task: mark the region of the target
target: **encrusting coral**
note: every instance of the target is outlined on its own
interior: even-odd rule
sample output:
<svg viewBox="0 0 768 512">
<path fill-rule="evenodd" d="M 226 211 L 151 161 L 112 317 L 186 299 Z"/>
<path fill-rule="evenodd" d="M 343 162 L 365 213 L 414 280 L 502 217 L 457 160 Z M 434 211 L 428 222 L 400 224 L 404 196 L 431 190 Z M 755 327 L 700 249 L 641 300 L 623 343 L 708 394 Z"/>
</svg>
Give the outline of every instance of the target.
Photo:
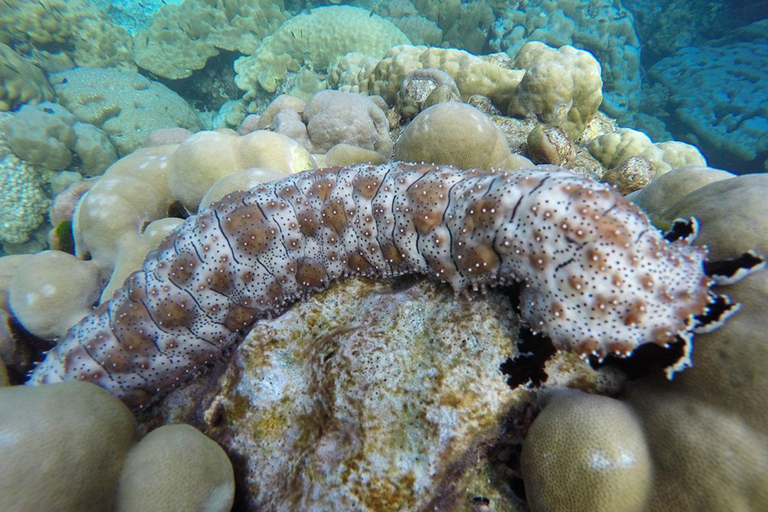
<svg viewBox="0 0 768 512">
<path fill-rule="evenodd" d="M 121 156 L 139 148 L 146 137 L 154 130 L 160 128 L 182 127 L 195 131 L 202 128 L 202 124 L 196 112 L 178 95 L 162 84 L 148 79 L 138 73 L 113 69 L 81 67 L 54 73 L 50 79 L 60 104 L 67 108 L 78 120 L 92 124 L 104 131 Z"/>
<path fill-rule="evenodd" d="M 42 54 L 41 62 L 47 57 L 63 54 L 78 66 L 106 67 L 134 71 L 136 67 L 131 58 L 131 38 L 126 30 L 110 22 L 104 10 L 85 0 L 7 0 L 0 4 L 0 42 L 19 48 L 26 46 L 29 54 Z"/>
<path fill-rule="evenodd" d="M 425 109 L 415 117 L 403 132 L 397 142 L 394 153 L 394 160 L 420 162 L 430 162 L 443 165 L 452 165 L 462 169 L 511 170 L 533 167 L 529 160 L 511 152 L 504 136 L 489 117 L 468 104 L 456 102 L 443 102 Z"/>
</svg>

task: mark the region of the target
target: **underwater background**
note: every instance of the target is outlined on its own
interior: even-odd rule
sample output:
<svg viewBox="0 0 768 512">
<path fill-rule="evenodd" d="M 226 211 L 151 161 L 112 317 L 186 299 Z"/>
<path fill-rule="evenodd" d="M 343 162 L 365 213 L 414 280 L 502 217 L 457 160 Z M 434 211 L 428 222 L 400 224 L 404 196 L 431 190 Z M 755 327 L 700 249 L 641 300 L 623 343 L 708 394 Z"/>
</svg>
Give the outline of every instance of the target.
<svg viewBox="0 0 768 512">
<path fill-rule="evenodd" d="M 762 257 L 768 246 L 768 2 L 690 0 L 366 0 L 346 2 L 301 0 L 2 0 L 0 12 L 0 511 L 239 510 L 685 511 L 768 511 L 768 277 Z M 651 221 L 658 245 L 676 247 L 668 267 L 636 240 L 623 240 L 624 223 L 594 228 L 611 253 L 649 264 L 641 282 L 683 327 L 630 346 L 576 338 L 557 341 L 521 301 L 533 281 L 499 278 L 467 292 L 400 272 L 369 271 L 358 261 L 336 279 L 317 279 L 304 265 L 305 289 L 261 315 L 243 313 L 248 297 L 220 290 L 247 279 L 226 266 L 287 226 L 278 209 L 260 213 L 278 224 L 272 231 L 251 228 L 251 213 L 243 214 L 244 238 L 224 249 L 222 259 L 193 278 L 236 303 L 238 330 L 209 310 L 205 330 L 221 325 L 239 334 L 222 350 L 193 364 L 184 338 L 148 342 L 144 328 L 119 323 L 134 314 L 113 306 L 127 277 L 182 243 L 172 237 L 186 229 L 212 245 L 198 212 L 231 212 L 233 193 L 328 167 L 363 173 L 367 164 L 403 170 L 399 161 L 485 171 L 567 170 L 626 206 L 631 223 Z M 97 325 L 100 317 L 123 346 L 140 346 L 127 368 L 108 368 L 110 348 L 101 335 L 77 346 L 71 327 Z M 543 276 L 563 237 L 536 224 L 538 204 L 519 237 L 544 238 L 544 250 L 523 263 Z M 158 308 L 195 337 L 199 329 L 173 297 L 177 274 L 156 288 Z M 145 383 L 124 394 L 74 368 L 73 360 L 97 363 L 114 383 L 120 372 Z M 542 181 L 542 207 L 562 222 L 563 233 L 581 222 Z M 618 268 L 594 307 L 616 306 L 633 271 Z M 171 355 L 160 370 L 176 379 L 146 377 L 152 350 Z M 668 273 L 696 282 L 695 290 L 674 295 L 663 281 Z M 554 316 L 585 314 L 552 301 L 545 309 Z M 356 188 L 351 201 L 361 213 L 371 198 Z M 555 290 L 581 287 L 581 275 L 552 284 Z M 461 218 L 469 231 L 492 221 Z M 311 237 L 311 221 L 299 218 L 301 236 Z M 650 302 L 630 306 L 646 316 Z"/>
</svg>

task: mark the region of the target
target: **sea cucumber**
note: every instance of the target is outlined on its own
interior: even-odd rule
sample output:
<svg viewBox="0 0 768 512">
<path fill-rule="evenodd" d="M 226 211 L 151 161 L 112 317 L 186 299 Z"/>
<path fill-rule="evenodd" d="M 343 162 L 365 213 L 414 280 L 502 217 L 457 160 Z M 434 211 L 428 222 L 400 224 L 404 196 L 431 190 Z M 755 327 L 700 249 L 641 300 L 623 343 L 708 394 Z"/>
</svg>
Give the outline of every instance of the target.
<svg viewBox="0 0 768 512">
<path fill-rule="evenodd" d="M 347 276 L 389 277 L 413 273 L 431 275 L 449 283 L 456 292 L 515 283 L 520 285 L 520 314 L 532 330 L 548 336 L 557 348 L 586 354 L 626 356 L 643 342 L 666 346 L 682 337 L 688 343 L 697 315 L 704 315 L 711 300 L 711 280 L 704 271 L 705 251 L 684 240 L 668 241 L 633 204 L 606 186 L 561 170 L 545 169 L 497 173 L 421 164 L 391 163 L 378 166 L 360 165 L 309 171 L 231 195 L 189 219 L 146 258 L 142 269 L 130 276 L 112 298 L 71 329 L 33 372 L 29 384 L 79 379 L 95 382 L 135 407 L 146 403 L 155 393 L 178 383 L 237 343 L 259 318 L 278 315 L 291 304 Z"/>
</svg>

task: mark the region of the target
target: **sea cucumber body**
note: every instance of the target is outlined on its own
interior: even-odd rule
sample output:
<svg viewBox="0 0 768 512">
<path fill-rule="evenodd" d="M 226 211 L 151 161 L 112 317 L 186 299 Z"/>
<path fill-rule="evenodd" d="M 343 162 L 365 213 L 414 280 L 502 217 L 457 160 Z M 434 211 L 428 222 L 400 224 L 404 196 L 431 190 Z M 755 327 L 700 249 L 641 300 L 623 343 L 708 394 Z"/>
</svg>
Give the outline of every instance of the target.
<svg viewBox="0 0 768 512">
<path fill-rule="evenodd" d="M 191 218 L 146 258 L 142 270 L 131 275 L 113 298 L 71 329 L 32 374 L 30 384 L 75 379 L 94 381 L 135 407 L 144 403 L 155 393 L 176 383 L 238 342 L 259 318 L 280 314 L 287 306 L 347 276 L 389 277 L 409 273 L 430 274 L 449 283 L 456 292 L 517 282 L 521 285 L 520 312 L 532 330 L 546 334 L 558 348 L 585 354 L 628 354 L 643 342 L 665 345 L 691 328 L 693 317 L 706 311 L 710 283 L 703 270 L 704 251 L 682 242 L 667 242 L 638 209 L 607 187 L 564 171 L 538 170 L 497 173 L 458 170 L 451 167 L 393 163 L 379 166 L 364 165 L 311 171 L 231 195 Z"/>
</svg>

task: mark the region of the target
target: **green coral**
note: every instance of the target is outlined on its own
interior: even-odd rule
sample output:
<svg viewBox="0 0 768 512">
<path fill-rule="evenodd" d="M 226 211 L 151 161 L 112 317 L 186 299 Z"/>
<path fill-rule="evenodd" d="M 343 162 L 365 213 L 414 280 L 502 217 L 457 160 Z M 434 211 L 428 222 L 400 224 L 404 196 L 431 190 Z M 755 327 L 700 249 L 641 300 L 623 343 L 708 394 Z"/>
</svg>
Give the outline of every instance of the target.
<svg viewBox="0 0 768 512">
<path fill-rule="evenodd" d="M 31 62 L 25 59 L 4 43 L 0 43 L 0 110 L 12 110 L 20 104 L 33 104 L 43 101 L 51 101 L 54 97 L 54 93 L 41 70 Z"/>
<path fill-rule="evenodd" d="M 235 60 L 236 85 L 241 89 L 249 92 L 248 98 L 260 89 L 273 93 L 289 71 L 297 71 L 302 65 L 317 69 L 327 69 L 334 59 L 355 51 L 378 58 L 382 57 L 393 46 L 410 42 L 405 34 L 390 22 L 361 8 L 346 6 L 328 6 L 314 9 L 309 13 L 304 13 L 288 20 L 273 34 L 265 38 L 257 50 L 251 55 Z"/>
<path fill-rule="evenodd" d="M 137 69 L 130 56 L 132 42 L 126 30 L 110 22 L 106 12 L 84 0 L 6 0 L 0 4 L 0 41 L 15 47 L 24 46 L 30 54 L 37 53 L 43 58 L 52 54 L 64 54 L 79 66 L 97 66 L 133 70 Z"/>
<path fill-rule="evenodd" d="M 139 66 L 159 76 L 171 79 L 181 79 L 189 76 L 195 71 L 204 67 L 208 59 L 219 54 L 223 50 L 249 54 L 255 51 L 262 38 L 276 30 L 287 17 L 282 1 L 262 0 L 247 0 L 235 2 L 223 0 L 188 0 L 178 5 L 166 5 L 154 15 L 150 27 L 136 34 L 133 40 L 133 57 Z"/>
<path fill-rule="evenodd" d="M 202 128 L 198 115 L 180 96 L 165 86 L 134 72 L 100 68 L 77 68 L 56 73 L 51 76 L 51 81 L 60 103 L 81 121 L 89 123 L 103 130 L 120 155 L 124 155 L 138 148 L 152 131 L 159 128 L 181 127 L 196 131 Z"/>
</svg>

